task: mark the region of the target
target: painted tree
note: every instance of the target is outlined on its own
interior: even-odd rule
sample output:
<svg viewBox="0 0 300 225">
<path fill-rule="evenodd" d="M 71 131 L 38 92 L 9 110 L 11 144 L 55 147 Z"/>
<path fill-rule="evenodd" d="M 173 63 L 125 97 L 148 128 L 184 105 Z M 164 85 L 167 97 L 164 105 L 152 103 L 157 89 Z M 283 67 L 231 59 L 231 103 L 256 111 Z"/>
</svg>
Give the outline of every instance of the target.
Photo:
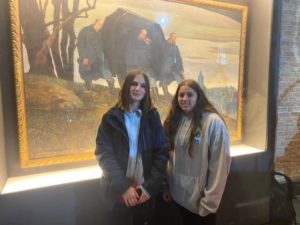
<svg viewBox="0 0 300 225">
<path fill-rule="evenodd" d="M 49 48 L 50 43 L 49 42 L 50 33 L 46 26 L 43 13 L 40 9 L 36 1 L 37 0 L 20 0 L 20 10 L 21 24 L 23 36 L 23 42 L 26 48 L 30 67 L 30 73 L 39 74 L 45 74 L 54 75 L 54 69 L 52 65 L 50 53 Z"/>
<path fill-rule="evenodd" d="M 55 76 L 62 79 L 73 80 L 73 63 L 76 35 L 75 36 L 74 24 L 75 20 L 83 13 L 84 17 L 88 17 L 87 11 L 94 9 L 98 0 L 86 1 L 86 7 L 79 10 L 79 0 L 73 0 L 72 12 L 69 9 L 69 0 L 52 0 L 53 12 L 53 21 L 46 23 L 45 20 L 46 11 L 51 9 L 48 8 L 48 0 L 36 2 L 38 0 L 20 0 L 20 13 L 23 42 L 27 51 L 31 74 L 41 74 Z"/>
</svg>

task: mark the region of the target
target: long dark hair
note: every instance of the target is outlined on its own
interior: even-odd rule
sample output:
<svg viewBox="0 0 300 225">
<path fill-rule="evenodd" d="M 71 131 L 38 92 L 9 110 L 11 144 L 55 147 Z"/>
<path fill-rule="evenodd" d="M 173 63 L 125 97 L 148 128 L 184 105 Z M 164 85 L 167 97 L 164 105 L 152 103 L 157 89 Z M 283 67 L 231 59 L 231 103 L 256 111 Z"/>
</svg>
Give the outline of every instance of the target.
<svg viewBox="0 0 300 225">
<path fill-rule="evenodd" d="M 191 133 L 189 140 L 189 145 L 188 152 L 191 158 L 192 157 L 192 153 L 193 141 L 196 135 L 197 129 L 198 127 L 202 128 L 201 124 L 202 116 L 203 112 L 212 112 L 218 114 L 222 118 L 220 114 L 216 109 L 210 102 L 201 88 L 197 82 L 191 79 L 182 81 L 177 88 L 175 95 L 172 100 L 172 104 L 167 117 L 164 122 L 165 131 L 169 141 L 170 150 L 172 151 L 174 149 L 174 145 L 175 137 L 183 112 L 179 105 L 178 100 L 178 95 L 179 91 L 182 86 L 187 86 L 191 88 L 196 92 L 197 96 L 197 100 L 195 105 L 192 110 Z"/>
<path fill-rule="evenodd" d="M 153 106 L 153 104 L 150 95 L 150 87 L 149 80 L 147 76 L 143 70 L 131 70 L 126 77 L 123 85 L 121 90 L 119 94 L 119 99 L 116 105 L 116 106 L 120 108 L 124 111 L 129 111 L 130 99 L 130 87 L 136 76 L 141 75 L 142 75 L 145 81 L 145 95 L 141 102 L 139 107 L 142 111 L 144 113 L 148 112 Z"/>
</svg>

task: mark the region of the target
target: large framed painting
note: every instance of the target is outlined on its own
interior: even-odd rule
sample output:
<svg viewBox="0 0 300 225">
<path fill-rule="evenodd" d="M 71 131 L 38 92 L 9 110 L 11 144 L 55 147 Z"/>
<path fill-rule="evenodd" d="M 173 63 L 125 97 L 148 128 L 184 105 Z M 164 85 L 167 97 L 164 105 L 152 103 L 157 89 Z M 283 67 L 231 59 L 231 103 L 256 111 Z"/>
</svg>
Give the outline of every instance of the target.
<svg viewBox="0 0 300 225">
<path fill-rule="evenodd" d="M 84 1 L 74 0 L 9 0 L 11 18 L 17 103 L 18 127 L 21 167 L 26 168 L 89 160 L 94 160 L 95 137 L 103 114 L 116 103 L 124 78 L 129 70 L 136 68 L 144 69 L 150 79 L 152 97 L 163 121 L 166 116 L 168 108 L 177 86 L 184 79 L 195 79 L 205 91 L 209 98 L 225 118 L 233 143 L 242 140 L 243 89 L 244 64 L 247 18 L 247 7 L 218 1 L 198 0 L 184 0 L 180 1 L 164 0 L 88 0 Z"/>
</svg>

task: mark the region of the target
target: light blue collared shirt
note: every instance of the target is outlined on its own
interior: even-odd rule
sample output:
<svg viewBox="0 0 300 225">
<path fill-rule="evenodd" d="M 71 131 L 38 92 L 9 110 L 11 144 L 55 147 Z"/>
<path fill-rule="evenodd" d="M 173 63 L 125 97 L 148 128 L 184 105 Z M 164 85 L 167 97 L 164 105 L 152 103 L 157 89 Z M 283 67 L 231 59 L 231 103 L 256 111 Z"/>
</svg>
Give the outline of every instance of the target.
<svg viewBox="0 0 300 225">
<path fill-rule="evenodd" d="M 140 127 L 140 122 L 142 113 L 141 110 L 137 110 L 139 111 L 131 112 L 126 112 L 124 113 L 125 123 L 129 139 L 129 155 L 127 167 L 126 176 L 134 179 L 140 187 L 145 194 L 149 197 L 150 197 L 150 195 L 141 185 L 144 181 L 142 160 L 140 152 L 138 150 L 138 139 Z"/>
<path fill-rule="evenodd" d="M 139 185 L 143 183 L 144 182 L 143 171 L 142 161 L 140 155 L 138 151 L 138 139 L 140 126 L 141 114 L 138 110 L 134 112 L 126 112 L 124 113 L 125 123 L 128 135 L 129 141 L 129 155 L 127 167 L 126 176 L 131 178 L 135 180 Z"/>
</svg>

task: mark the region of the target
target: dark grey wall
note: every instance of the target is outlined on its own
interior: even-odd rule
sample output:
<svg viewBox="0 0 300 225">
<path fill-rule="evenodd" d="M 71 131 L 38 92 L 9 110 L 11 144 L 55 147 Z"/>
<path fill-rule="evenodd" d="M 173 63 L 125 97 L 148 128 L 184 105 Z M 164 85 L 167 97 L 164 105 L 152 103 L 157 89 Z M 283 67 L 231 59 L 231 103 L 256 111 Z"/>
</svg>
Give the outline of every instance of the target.
<svg viewBox="0 0 300 225">
<path fill-rule="evenodd" d="M 57 186 L 22 192 L 5 195 L 0 196 L 0 224 L 3 225 L 90 225 L 106 225 L 105 210 L 102 206 L 98 198 L 98 190 L 99 180 L 92 180 L 83 182 Z M 269 203 L 269 168 L 266 162 L 270 162 L 270 154 L 264 153 L 247 155 L 233 158 L 231 171 L 219 211 L 218 225 L 257 225 L 266 223 L 268 221 Z M 169 221 L 179 216 L 167 205 L 159 205 L 159 222 L 164 222 L 160 225 L 172 225 Z"/>
<path fill-rule="evenodd" d="M 71 184 L 46 188 L 35 190 L 0 196 L 0 224 L 5 225 L 72 225 L 107 224 L 102 217 L 103 211 L 97 198 L 97 189 L 99 181 L 97 179 L 89 182 Z"/>
</svg>

